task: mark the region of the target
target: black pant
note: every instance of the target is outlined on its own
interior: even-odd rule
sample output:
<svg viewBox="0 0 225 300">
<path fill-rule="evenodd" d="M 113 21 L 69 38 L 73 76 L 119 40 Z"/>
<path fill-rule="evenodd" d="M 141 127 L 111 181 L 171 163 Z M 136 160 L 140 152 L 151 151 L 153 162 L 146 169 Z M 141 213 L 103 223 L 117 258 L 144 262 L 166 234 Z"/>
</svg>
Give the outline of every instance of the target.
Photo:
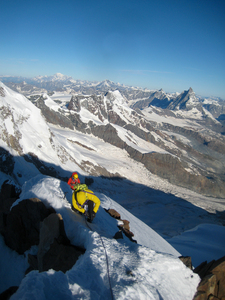
<svg viewBox="0 0 225 300">
<path fill-rule="evenodd" d="M 94 221 L 93 220 L 95 216 L 95 212 L 93 211 L 94 207 L 94 202 L 90 200 L 88 202 L 88 207 L 87 216 L 90 221 Z"/>
</svg>

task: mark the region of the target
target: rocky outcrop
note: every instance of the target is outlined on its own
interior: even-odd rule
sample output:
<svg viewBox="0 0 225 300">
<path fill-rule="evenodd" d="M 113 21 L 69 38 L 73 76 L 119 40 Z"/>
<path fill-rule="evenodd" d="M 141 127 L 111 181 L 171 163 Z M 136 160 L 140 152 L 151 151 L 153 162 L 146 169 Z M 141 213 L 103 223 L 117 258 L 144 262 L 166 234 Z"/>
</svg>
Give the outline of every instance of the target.
<svg viewBox="0 0 225 300">
<path fill-rule="evenodd" d="M 30 267 L 27 272 L 34 270 L 39 270 L 39 272 L 46 271 L 52 269 L 59 271 L 65 272 L 71 269 L 76 262 L 80 255 L 86 251 L 84 249 L 72 245 L 66 235 L 64 227 L 64 223 L 61 214 L 52 213 L 40 223 L 40 239 L 38 247 L 38 252 L 37 256 L 28 255 L 28 262 L 30 263 Z"/>
<path fill-rule="evenodd" d="M 12 286 L 10 287 L 6 290 L 0 294 L 0 300 L 9 300 L 13 294 L 17 291 L 19 287 L 17 286 Z"/>
<path fill-rule="evenodd" d="M 169 105 L 170 102 L 166 94 L 161 90 L 157 91 L 156 91 L 143 95 L 138 96 L 141 97 L 138 99 L 144 98 L 148 98 L 144 100 L 140 100 L 134 103 L 135 104 L 131 107 L 134 109 L 142 109 L 151 105 L 158 107 L 165 108 Z"/>
<path fill-rule="evenodd" d="M 199 274 L 200 278 L 201 278 L 201 282 L 200 282 L 193 300 L 224 300 L 225 298 L 225 256 L 215 261 L 216 260 L 214 260 L 208 263 L 204 262 L 194 269 L 194 272 Z"/>
<path fill-rule="evenodd" d="M 111 144 L 120 148 L 124 149 L 126 143 L 120 139 L 115 128 L 110 124 L 105 125 L 107 126 L 98 126 L 91 128 L 92 133 L 96 136 Z"/>
<path fill-rule="evenodd" d="M 119 231 L 115 233 L 114 238 L 117 239 L 122 239 L 123 237 L 123 233 L 133 242 L 137 243 L 137 241 L 133 239 L 134 235 L 130 230 L 129 221 L 127 220 L 122 220 L 120 215 L 116 210 L 112 209 L 105 210 L 110 214 L 110 216 L 118 220 L 120 220 L 119 225 L 118 224 Z"/>
<path fill-rule="evenodd" d="M 167 180 L 172 183 L 189 189 L 208 196 L 214 196 L 224 198 L 225 192 L 225 188 L 222 181 L 219 179 L 214 178 L 212 179 L 207 177 L 200 174 L 196 175 L 189 172 L 178 158 L 168 153 L 160 153 L 156 152 L 148 153 L 143 154 L 131 147 L 127 145 L 125 148 L 129 154 L 131 158 L 144 164 L 144 165 L 149 171 L 158 176 Z"/>
<path fill-rule="evenodd" d="M 7 216 L 13 203 L 18 199 L 20 193 L 20 189 L 11 183 L 10 183 L 7 179 L 2 185 L 0 193 L 0 233 L 4 235 L 6 224 Z"/>
<path fill-rule="evenodd" d="M 40 262 L 37 258 L 37 261 L 38 267 L 36 268 L 32 265 L 33 269 L 35 269 L 39 270 L 39 272 L 46 271 L 50 269 L 54 269 L 56 271 L 61 271 L 65 273 L 66 272 L 72 268 L 78 259 L 80 255 L 84 254 L 85 250 L 79 247 L 73 245 L 69 243 L 70 244 L 65 244 L 61 242 L 57 239 L 54 239 L 53 243 L 51 244 L 49 249 L 43 256 Z M 30 258 L 27 262 L 31 262 Z M 41 269 L 39 269 L 40 265 L 41 263 Z"/>
<path fill-rule="evenodd" d="M 64 229 L 64 225 L 62 217 L 60 214 L 53 213 L 46 217 L 40 224 L 40 231 L 39 238 L 38 253 L 37 257 L 38 263 L 38 270 L 43 272 L 44 266 L 43 258 L 45 255 L 49 250 L 55 239 L 60 241 L 64 243 L 65 244 L 69 244 L 69 241 L 67 237 Z"/>
<path fill-rule="evenodd" d="M 7 214 L 10 210 L 10 208 L 15 201 L 19 198 L 19 195 L 21 191 L 19 187 L 14 186 L 9 180 L 5 180 L 7 181 L 4 181 L 1 187 L 0 194 L 0 212 Z"/>
<path fill-rule="evenodd" d="M 0 87 L 0 95 L 1 97 L 5 97 L 5 91 L 3 87 Z"/>
<path fill-rule="evenodd" d="M 45 99 L 42 95 L 34 104 L 40 109 L 45 118 L 47 122 L 57 125 L 60 125 L 61 127 L 68 128 L 73 130 L 74 128 L 73 124 L 72 123 L 69 118 L 68 118 L 61 113 L 55 111 L 46 106 L 44 101 Z"/>
<path fill-rule="evenodd" d="M 20 254 L 22 254 L 32 246 L 39 244 L 40 222 L 44 220 L 48 215 L 54 211 L 52 208 L 48 209 L 39 199 L 35 198 L 30 198 L 32 199 L 27 199 L 20 202 L 17 205 L 13 206 L 9 213 L 7 214 L 4 228 L 2 233 L 4 237 L 6 245 Z"/>
<path fill-rule="evenodd" d="M 37 270 L 40 272 L 46 271 L 50 269 L 65 272 L 71 269 L 78 259 L 80 255 L 84 253 L 85 249 L 72 245 L 66 235 L 63 220 L 61 214 L 56 214 L 53 208 L 46 208 L 43 202 L 39 198 L 34 198 L 23 200 L 10 209 L 9 205 L 15 201 L 15 197 L 9 198 L 8 197 L 18 195 L 9 184 L 5 183 L 2 188 L 0 195 L 0 199 L 4 209 L 4 216 L 0 213 L 1 234 L 3 235 L 6 245 L 20 254 L 24 254 L 25 251 L 29 249 L 34 245 L 38 245 L 38 250 L 37 255 L 32 255 L 28 254 L 28 262 L 30 266 L 25 273 L 27 273 L 33 270 Z M 11 287 L 0 295 L 0 299 L 9 299 L 12 294 L 15 293 L 18 287 Z"/>
<path fill-rule="evenodd" d="M 8 151 L 1 147 L 0 148 L 0 171 L 8 175 L 11 175 L 13 172 L 15 162 L 13 157 Z"/>
<path fill-rule="evenodd" d="M 87 124 L 82 122 L 79 114 L 73 113 L 74 114 L 70 114 L 69 117 L 71 121 L 76 129 L 77 130 L 82 132 L 85 133 L 87 132 Z"/>
<path fill-rule="evenodd" d="M 70 101 L 68 105 L 68 110 L 73 110 L 71 111 L 79 112 L 81 108 L 80 104 L 80 100 L 83 100 L 85 97 L 81 95 L 75 95 L 77 96 L 72 96 Z"/>
<path fill-rule="evenodd" d="M 219 140 L 216 136 L 214 137 L 213 137 L 207 133 L 205 135 L 204 133 L 200 131 L 196 131 L 192 129 L 173 125 L 174 124 L 162 123 L 164 124 L 160 126 L 160 129 L 165 130 L 183 135 L 183 136 L 195 141 L 194 145 L 203 145 L 212 150 L 222 154 L 225 152 L 225 142 L 223 138 L 221 136 Z M 197 146 L 193 146 L 194 149 Z"/>
<path fill-rule="evenodd" d="M 121 217 L 119 213 L 115 210 L 113 209 L 108 209 L 110 210 L 106 210 L 110 215 L 111 216 L 116 219 L 121 219 Z"/>
<path fill-rule="evenodd" d="M 189 256 L 180 256 L 179 258 L 189 269 L 193 270 L 191 257 Z"/>
<path fill-rule="evenodd" d="M 66 235 L 64 228 L 64 223 L 61 214 L 56 214 L 53 208 L 46 208 L 42 201 L 37 198 L 30 198 L 32 199 L 27 199 L 20 202 L 11 209 L 6 216 L 6 221 L 4 222 L 4 227 L 1 232 L 4 237 L 6 245 L 20 254 L 22 254 L 32 246 L 34 245 L 38 245 L 38 252 L 37 256 L 33 256 L 29 255 L 29 262 L 31 266 L 29 270 L 36 269 L 40 271 L 45 271 L 51 268 L 65 272 L 73 266 L 80 255 L 84 253 L 85 250 L 71 245 L 69 240 Z"/>
</svg>

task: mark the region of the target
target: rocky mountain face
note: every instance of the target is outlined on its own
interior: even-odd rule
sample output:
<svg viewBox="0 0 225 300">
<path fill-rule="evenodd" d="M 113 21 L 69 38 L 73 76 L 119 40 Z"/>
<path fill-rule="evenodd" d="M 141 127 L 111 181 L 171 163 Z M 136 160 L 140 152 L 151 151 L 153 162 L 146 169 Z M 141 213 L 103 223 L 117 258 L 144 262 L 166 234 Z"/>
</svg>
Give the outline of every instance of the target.
<svg viewBox="0 0 225 300">
<path fill-rule="evenodd" d="M 36 88 L 48 90 L 48 94 L 38 93 L 28 95 L 27 90 L 23 89 L 24 83 L 6 83 L 13 89 L 25 94 L 32 103 L 41 110 L 42 114 L 47 122 L 61 127 L 79 131 L 88 135 L 91 134 L 106 142 L 126 151 L 133 160 L 142 163 L 147 170 L 173 184 L 184 187 L 205 195 L 225 198 L 225 175 L 224 171 L 225 161 L 224 113 L 225 109 L 225 102 L 220 99 L 203 99 L 196 96 L 192 88 L 179 94 L 167 94 L 163 90 L 152 91 L 129 87 L 107 81 L 99 83 L 75 81 L 68 77 L 63 77 L 57 73 L 56 79 L 40 78 L 33 79 L 29 84 L 36 82 Z M 71 94 L 70 100 L 66 103 L 59 98 L 55 98 L 53 90 Z M 53 102 L 59 106 L 56 110 L 52 105 Z M 3 119 L 5 112 L 6 108 L 1 109 Z M 1 91 L 4 93 L 4 86 Z"/>
</svg>

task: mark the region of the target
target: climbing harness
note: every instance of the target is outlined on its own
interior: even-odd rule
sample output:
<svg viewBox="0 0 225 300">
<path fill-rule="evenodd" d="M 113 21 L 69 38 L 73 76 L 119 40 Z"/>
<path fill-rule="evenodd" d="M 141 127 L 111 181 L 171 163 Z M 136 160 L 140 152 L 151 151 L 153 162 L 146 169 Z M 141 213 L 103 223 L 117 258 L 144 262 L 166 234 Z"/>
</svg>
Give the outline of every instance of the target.
<svg viewBox="0 0 225 300">
<path fill-rule="evenodd" d="M 114 297 L 111 283 L 109 271 L 109 264 L 108 257 L 105 245 L 104 244 L 103 240 L 100 234 L 98 233 L 99 236 L 103 247 L 104 249 L 106 259 L 107 271 L 108 278 L 110 290 L 111 294 L 112 300 L 114 300 Z M 92 231 L 93 231 L 91 227 L 89 225 L 84 215 L 85 222 L 88 228 Z"/>
</svg>

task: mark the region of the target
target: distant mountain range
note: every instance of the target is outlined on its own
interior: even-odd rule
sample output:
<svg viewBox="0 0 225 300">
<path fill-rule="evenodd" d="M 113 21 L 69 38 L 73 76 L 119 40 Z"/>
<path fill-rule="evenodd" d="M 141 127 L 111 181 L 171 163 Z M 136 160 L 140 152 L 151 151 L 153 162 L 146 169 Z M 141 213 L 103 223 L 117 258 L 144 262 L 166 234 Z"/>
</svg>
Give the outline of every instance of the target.
<svg viewBox="0 0 225 300">
<path fill-rule="evenodd" d="M 48 124 L 53 124 L 69 130 L 75 130 L 83 134 L 88 138 L 91 135 L 125 152 L 132 161 L 142 164 L 145 169 L 175 185 L 181 186 L 205 195 L 210 196 L 225 198 L 225 175 L 224 171 L 225 163 L 225 101 L 218 98 L 204 98 L 197 96 L 191 88 L 181 93 L 170 94 L 160 90 L 149 90 L 126 86 L 106 80 L 102 82 L 95 82 L 74 80 L 70 77 L 58 73 L 52 76 L 40 76 L 30 79 L 19 77 L 6 77 L 0 76 L 0 80 L 13 90 L 26 96 L 41 112 Z M 120 170 L 113 172 L 105 166 L 100 166 L 87 158 L 78 164 L 80 168 L 92 175 L 123 176 Z M 25 151 L 21 145 L 19 137 L 12 145 L 9 140 L 9 130 L 5 124 L 2 133 L 6 143 L 20 154 L 25 155 Z M 69 160 L 68 149 L 61 145 L 57 155 L 62 154 Z M 92 156 L 93 151 L 86 142 L 79 142 Z M 32 147 L 34 156 L 28 158 L 38 165 L 37 160 L 39 156 Z M 4 95 L 6 87 L 2 84 L 0 92 Z M 40 163 L 39 172 L 45 168 Z M 17 123 L 18 137 L 20 131 Z M 4 121 L 5 115 L 0 115 Z"/>
</svg>

